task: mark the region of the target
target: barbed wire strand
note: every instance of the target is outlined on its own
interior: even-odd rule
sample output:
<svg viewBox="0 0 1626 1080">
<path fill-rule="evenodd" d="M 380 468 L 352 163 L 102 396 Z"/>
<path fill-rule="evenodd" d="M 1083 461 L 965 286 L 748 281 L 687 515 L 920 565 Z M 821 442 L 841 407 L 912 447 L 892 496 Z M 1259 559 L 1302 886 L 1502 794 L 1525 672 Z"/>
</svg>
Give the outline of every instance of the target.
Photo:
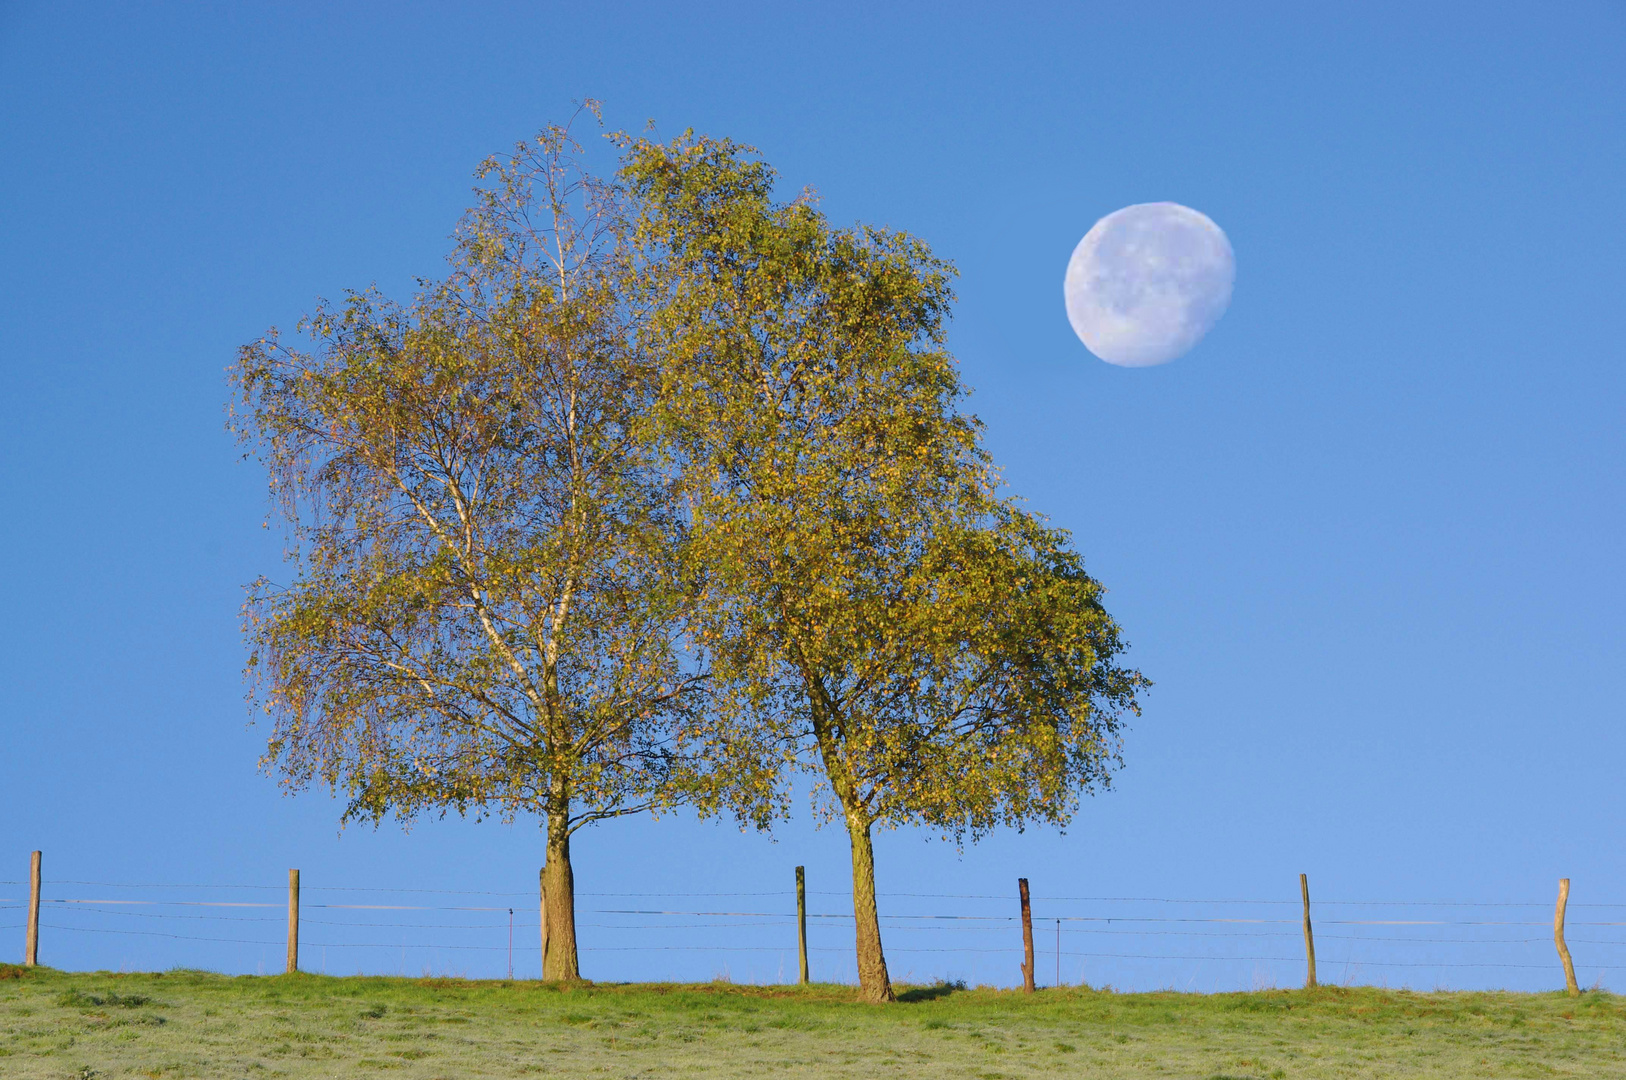
<svg viewBox="0 0 1626 1080">
<path fill-rule="evenodd" d="M 1032 901 L 1048 903 L 1150 903 L 1184 905 L 1268 905 L 1297 906 L 1301 901 L 1294 899 L 1266 898 L 1184 898 L 1117 896 L 1044 896 L 1035 894 Z M 1548 901 L 1347 900 L 1325 899 L 1316 901 L 1317 906 L 1500 907 L 1546 908 Z M 534 897 L 534 891 L 513 891 L 306 884 L 302 891 L 317 891 L 516 897 Z M 186 884 L 111 882 L 55 878 L 49 883 L 117 888 L 178 889 L 209 889 L 282 891 L 283 885 L 203 883 Z M 577 892 L 578 897 L 754 897 L 791 895 L 792 888 L 779 890 L 755 891 L 682 892 Z M 880 898 L 972 899 L 1010 902 L 1016 894 L 989 894 L 878 892 Z M 1626 903 L 1574 902 L 1571 907 L 1626 908 Z M 850 891 L 830 890 L 809 890 L 808 895 L 851 897 Z M 22 881 L 0 880 L 0 885 L 23 885 Z"/>
<path fill-rule="evenodd" d="M 1111 915 L 1081 916 L 1069 915 L 1055 916 L 1038 913 L 1039 921 L 1152 924 L 1298 925 L 1298 919 L 1229 918 L 1219 917 Z M 189 907 L 286 910 L 286 904 L 230 901 L 163 900 L 124 900 L 104 898 L 42 898 L 42 903 L 80 906 L 90 909 L 107 906 Z M 788 912 L 684 910 L 676 909 L 582 909 L 581 914 L 630 915 L 650 917 L 713 917 L 790 919 L 798 917 Z M 1316 923 L 1331 926 L 1546 926 L 1545 921 L 1474 920 L 1320 919 Z M 477 905 L 310 904 L 301 905 L 309 910 L 502 912 L 512 910 L 508 907 Z M 995 923 L 1005 925 L 1016 922 L 1019 916 L 890 913 L 883 917 L 892 920 Z M 807 918 L 826 920 L 852 920 L 854 915 L 842 912 L 809 912 Z M 1569 925 L 1601 927 L 1626 926 L 1626 922 L 1575 920 Z"/>
<path fill-rule="evenodd" d="M 1551 964 L 1527 964 L 1435 961 L 1411 962 L 1345 958 L 1322 958 L 1330 966 L 1373 967 L 1528 969 L 1549 971 Z M 1193 954 L 1135 954 L 1062 951 L 1061 957 L 1184 960 L 1211 962 L 1271 962 L 1300 963 L 1303 957 L 1197 955 Z M 63 931 L 135 935 L 212 943 L 278 946 L 285 943 L 279 940 L 237 939 L 171 934 L 153 931 L 113 930 L 47 924 L 42 928 Z M 506 946 L 481 946 L 387 942 L 367 943 L 345 942 L 303 942 L 306 948 L 341 948 L 434 949 L 456 951 L 506 951 Z M 786 952 L 786 945 L 767 946 L 672 946 L 584 947 L 583 952 L 662 951 L 755 952 Z M 1004 948 L 894 948 L 896 953 L 1018 953 L 1019 948 L 1012 946 Z M 847 953 L 848 948 L 812 947 L 810 951 Z"/>
</svg>

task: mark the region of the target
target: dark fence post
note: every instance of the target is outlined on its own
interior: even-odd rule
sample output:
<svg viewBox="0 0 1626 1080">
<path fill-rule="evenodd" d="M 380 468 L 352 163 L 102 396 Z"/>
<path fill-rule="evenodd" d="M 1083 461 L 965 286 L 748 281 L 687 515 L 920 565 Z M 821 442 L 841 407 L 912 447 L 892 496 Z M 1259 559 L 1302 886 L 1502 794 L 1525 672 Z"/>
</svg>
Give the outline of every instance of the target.
<svg viewBox="0 0 1626 1080">
<path fill-rule="evenodd" d="M 1029 886 L 1027 878 L 1018 878 L 1024 947 L 1024 960 L 1022 968 L 1025 992 L 1031 993 L 1035 991 L 1034 946 L 1031 919 Z"/>
</svg>

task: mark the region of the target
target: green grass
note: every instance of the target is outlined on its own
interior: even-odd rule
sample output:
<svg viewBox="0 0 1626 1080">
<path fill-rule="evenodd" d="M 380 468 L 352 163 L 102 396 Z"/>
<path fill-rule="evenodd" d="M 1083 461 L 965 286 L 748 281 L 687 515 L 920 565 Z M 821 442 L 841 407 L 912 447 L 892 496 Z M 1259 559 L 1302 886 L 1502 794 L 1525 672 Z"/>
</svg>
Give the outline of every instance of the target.
<svg viewBox="0 0 1626 1080">
<path fill-rule="evenodd" d="M 1062 1077 L 1293 1078 L 1400 1077 L 1626 1077 L 1626 999 L 1608 994 L 1419 993 L 1361 988 L 1206 995 L 1062 989 L 1035 993 L 939 986 L 908 989 L 897 1006 L 865 1006 L 843 986 L 585 985 L 562 989 L 526 982 L 306 976 L 231 977 L 182 970 L 159 974 L 67 973 L 0 966 L 0 1076 L 8 1080 L 155 1077 L 397 1077 L 401 1078 L 694 1076 L 1010 1078 Z"/>
</svg>

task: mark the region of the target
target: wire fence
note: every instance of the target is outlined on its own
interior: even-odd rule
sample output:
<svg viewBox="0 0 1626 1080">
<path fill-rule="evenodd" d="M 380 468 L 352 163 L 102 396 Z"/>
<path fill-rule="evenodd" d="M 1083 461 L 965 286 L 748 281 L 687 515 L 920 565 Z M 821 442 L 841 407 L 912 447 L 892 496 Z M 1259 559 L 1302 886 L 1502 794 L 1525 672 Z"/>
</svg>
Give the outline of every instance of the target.
<svg viewBox="0 0 1626 1080">
<path fill-rule="evenodd" d="M 1216 991 L 1299 985 L 1306 969 L 1299 899 L 1035 895 L 1031 899 L 1038 983 Z M 146 969 L 185 966 L 240 972 L 282 971 L 287 921 L 286 887 L 278 885 L 47 880 L 40 901 L 40 962 L 64 967 Z M 327 973 L 536 978 L 540 970 L 539 896 L 530 892 L 389 888 L 305 883 L 300 908 L 302 969 Z M 1564 985 L 1552 933 L 1551 901 L 1316 900 L 1312 916 L 1322 983 L 1464 988 L 1546 989 Z M 736 892 L 578 892 L 577 927 L 584 976 L 615 981 L 795 981 L 797 950 L 795 893 L 790 889 Z M 894 978 L 907 983 L 959 978 L 971 984 L 1010 985 L 1019 981 L 1024 944 L 1015 889 L 1008 893 L 879 893 L 883 942 Z M 1607 986 L 1612 971 L 1626 965 L 1626 903 L 1571 903 L 1568 938 L 1583 985 Z M 810 890 L 807 919 L 813 977 L 819 981 L 855 981 L 850 893 Z M 0 932 L 15 932 L 20 953 L 28 896 L 24 883 L 0 881 Z"/>
</svg>

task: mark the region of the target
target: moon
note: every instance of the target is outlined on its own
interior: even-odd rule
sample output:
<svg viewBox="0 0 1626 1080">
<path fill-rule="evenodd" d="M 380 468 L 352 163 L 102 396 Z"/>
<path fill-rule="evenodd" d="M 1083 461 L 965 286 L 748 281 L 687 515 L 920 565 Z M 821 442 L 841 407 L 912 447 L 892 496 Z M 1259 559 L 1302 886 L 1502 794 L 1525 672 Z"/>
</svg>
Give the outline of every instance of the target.
<svg viewBox="0 0 1626 1080">
<path fill-rule="evenodd" d="M 1067 316 L 1077 336 L 1094 355 L 1109 363 L 1129 368 L 1165 364 L 1187 353 L 1213 328 L 1230 304 L 1235 276 L 1234 252 L 1224 232 L 1204 214 L 1175 202 L 1133 204 L 1101 218 L 1075 247 L 1067 268 L 1064 288 Z"/>
</svg>

